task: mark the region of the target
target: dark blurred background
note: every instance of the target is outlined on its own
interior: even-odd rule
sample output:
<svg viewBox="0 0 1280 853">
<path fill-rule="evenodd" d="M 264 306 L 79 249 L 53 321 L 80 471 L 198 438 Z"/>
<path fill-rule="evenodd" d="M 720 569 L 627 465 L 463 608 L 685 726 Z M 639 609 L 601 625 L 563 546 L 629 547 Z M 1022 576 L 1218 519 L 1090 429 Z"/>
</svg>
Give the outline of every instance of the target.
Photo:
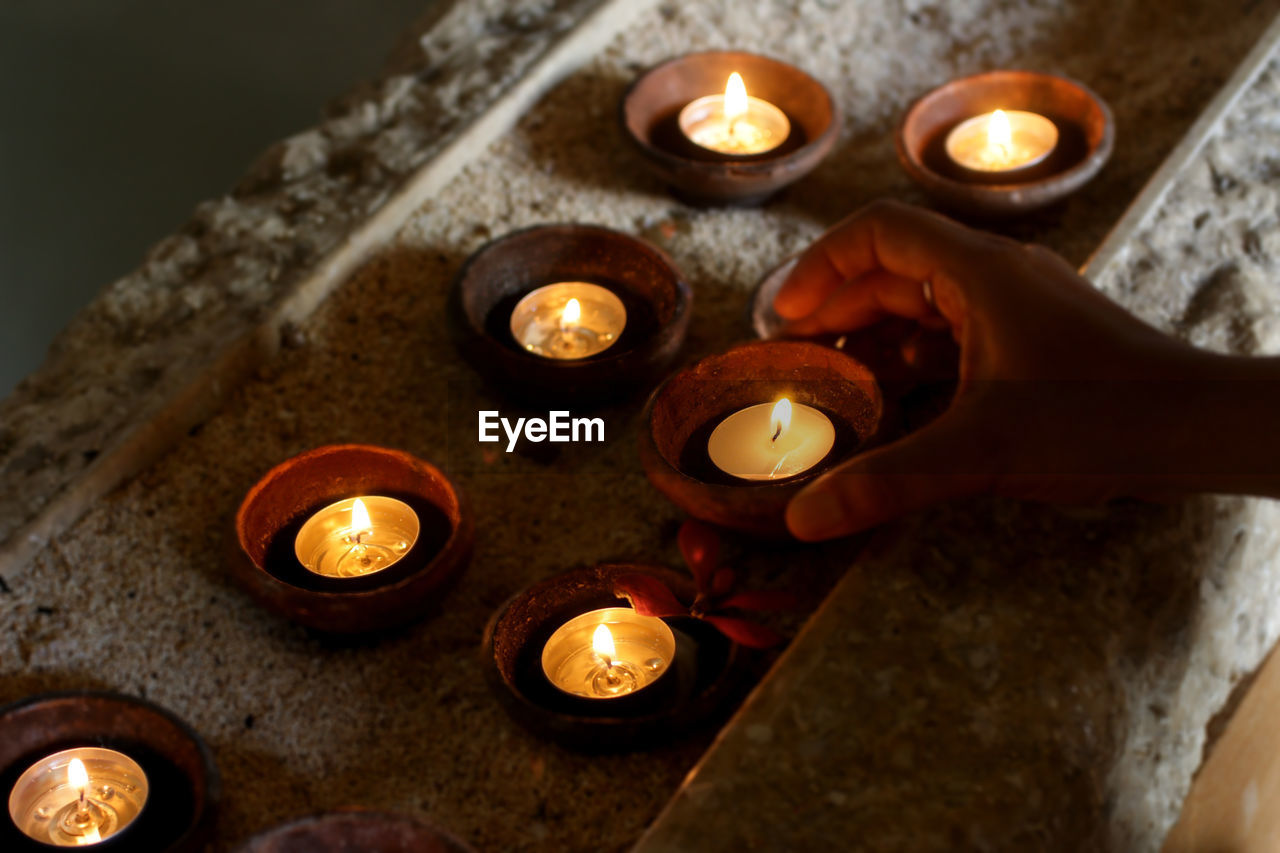
<svg viewBox="0 0 1280 853">
<path fill-rule="evenodd" d="M 378 71 L 398 36 L 433 3 L 428 0 L 0 0 L 0 337 L 0 398 L 41 363 L 51 338 L 102 288 L 137 265 L 147 248 L 183 223 L 197 202 L 224 193 L 268 144 L 316 123 L 325 102 Z"/>
</svg>

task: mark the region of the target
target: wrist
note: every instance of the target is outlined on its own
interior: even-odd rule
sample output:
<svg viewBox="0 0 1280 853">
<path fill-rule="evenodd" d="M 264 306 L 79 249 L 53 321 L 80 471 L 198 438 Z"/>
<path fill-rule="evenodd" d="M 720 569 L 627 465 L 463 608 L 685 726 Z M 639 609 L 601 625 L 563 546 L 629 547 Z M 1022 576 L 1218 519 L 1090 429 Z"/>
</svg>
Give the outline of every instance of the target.
<svg viewBox="0 0 1280 853">
<path fill-rule="evenodd" d="M 1127 493 L 1240 493 L 1280 497 L 1280 358 L 1230 356 L 1201 350 L 1171 339 L 1169 349 L 1147 363 L 1153 368 L 1148 378 L 1132 384 L 1128 407 L 1133 417 L 1123 432 L 1128 453 L 1132 455 Z"/>
</svg>

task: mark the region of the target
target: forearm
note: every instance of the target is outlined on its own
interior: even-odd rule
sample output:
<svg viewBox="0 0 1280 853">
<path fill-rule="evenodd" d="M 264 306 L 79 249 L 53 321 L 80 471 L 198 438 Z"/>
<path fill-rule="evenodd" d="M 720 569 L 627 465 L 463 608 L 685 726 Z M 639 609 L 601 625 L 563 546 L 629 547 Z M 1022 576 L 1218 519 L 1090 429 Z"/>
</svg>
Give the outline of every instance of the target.
<svg viewBox="0 0 1280 853">
<path fill-rule="evenodd" d="M 1280 498 L 1280 358 L 1224 356 L 1183 347 L 1171 357 L 1162 375 L 1145 386 L 1135 385 L 1127 406 L 1134 420 L 1123 429 L 1135 463 L 1130 472 L 1133 493 L 1160 491 L 1176 493 L 1238 493 Z"/>
</svg>

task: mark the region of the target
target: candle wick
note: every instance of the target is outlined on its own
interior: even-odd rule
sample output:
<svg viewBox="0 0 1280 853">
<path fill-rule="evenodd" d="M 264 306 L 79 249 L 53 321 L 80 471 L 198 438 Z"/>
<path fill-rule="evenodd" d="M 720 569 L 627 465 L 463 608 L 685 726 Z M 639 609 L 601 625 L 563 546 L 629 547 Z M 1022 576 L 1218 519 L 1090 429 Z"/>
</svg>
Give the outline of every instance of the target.
<svg viewBox="0 0 1280 853">
<path fill-rule="evenodd" d="M 775 442 L 780 436 L 782 432 L 782 427 L 781 423 L 779 423 L 771 439 L 771 442 Z"/>
</svg>

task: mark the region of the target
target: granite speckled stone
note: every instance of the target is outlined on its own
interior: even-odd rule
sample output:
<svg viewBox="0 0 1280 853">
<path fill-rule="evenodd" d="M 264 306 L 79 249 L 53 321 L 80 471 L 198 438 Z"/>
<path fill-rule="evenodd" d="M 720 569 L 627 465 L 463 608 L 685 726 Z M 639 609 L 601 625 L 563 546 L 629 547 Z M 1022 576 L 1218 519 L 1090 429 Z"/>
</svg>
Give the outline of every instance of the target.
<svg viewBox="0 0 1280 853">
<path fill-rule="evenodd" d="M 620 850 L 640 836 L 708 743 L 699 735 L 644 755 L 584 758 L 537 741 L 505 718 L 484 685 L 476 652 L 485 618 L 514 590 L 566 567 L 622 557 L 678 565 L 673 539 L 679 514 L 646 484 L 634 447 L 640 399 L 607 409 L 604 445 L 532 446 L 512 455 L 474 441 L 478 408 L 528 415 L 480 384 L 453 351 L 444 307 L 450 276 L 484 240 L 535 222 L 581 220 L 632 231 L 662 246 L 685 271 L 697 294 L 687 354 L 707 353 L 748 335 L 744 306 L 759 275 L 860 203 L 881 195 L 918 199 L 895 165 L 889 129 L 911 97 L 954 75 L 1008 64 L 1065 72 L 1086 81 L 1113 104 L 1120 128 L 1115 158 L 1095 183 L 1068 204 L 1009 227 L 1083 262 L 1268 20 L 1280 2 L 1178 3 L 863 2 L 699 0 L 648 11 L 406 222 L 398 240 L 338 288 L 277 355 L 164 458 L 102 499 L 0 587 L 0 700 L 63 686 L 101 686 L 145 695 L 182 715 L 210 741 L 223 773 L 225 795 L 214 847 L 224 850 L 271 823 L 320 809 L 355 803 L 426 816 L 483 850 Z M 1266 537 L 1242 535 L 1252 502 L 1234 498 L 1071 511 L 983 500 L 945 508 L 887 530 L 865 556 L 862 540 L 791 549 L 730 542 L 728 556 L 754 586 L 792 585 L 813 605 L 852 564 L 839 593 L 762 688 L 752 714 L 733 723 L 646 843 L 649 850 L 772 848 L 1057 849 L 1154 847 L 1199 751 L 1200 714 L 1134 706 L 1151 684 L 1182 685 L 1201 709 L 1233 675 L 1190 649 L 1208 630 L 1239 663 L 1269 642 L 1270 621 L 1238 621 L 1217 587 L 1275 589 Z M 267 468 L 302 449 L 343 440 L 394 445 L 440 465 L 474 501 L 478 523 L 475 561 L 430 621 L 383 636 L 345 643 L 318 637 L 262 612 L 228 582 L 221 550 L 239 497 Z M 616 100 L 638 69 L 675 53 L 728 45 L 796 62 L 829 85 L 846 112 L 845 132 L 832 158 L 763 210 L 694 210 L 676 203 L 640 166 L 615 125 Z M 4 413 L 6 430 L 28 402 L 100 386 L 70 358 L 29 383 Z M 1159 782 L 1149 809 L 1134 805 L 1148 788 L 1112 773 L 1125 750 L 1148 755 Z M 324 154 L 319 138 L 289 142 L 283 171 L 305 175 Z M 228 274 L 199 313 L 233 312 L 242 278 Z M 37 496 L 46 495 L 45 459 L 9 441 Z M 384 144 L 374 105 L 346 115 L 350 132 Z M 89 347 L 103 306 L 96 304 L 66 346 Z M 1149 712 L 1166 734 L 1142 743 L 1134 720 Z M 1236 310 L 1231 300 L 1210 303 L 1201 327 Z M 132 376 L 129 365 L 101 369 L 113 384 Z M 1152 282 L 1127 304 L 1155 297 L 1164 285 Z M 163 257 L 196 258 L 180 239 Z M 275 214 L 262 215 L 252 231 L 277 229 Z M 344 186 L 363 191 L 356 165 Z M 1207 694 L 1191 690 L 1209 667 Z M 250 263 L 228 252 L 216 264 Z M 286 244 L 315 239 L 302 228 Z"/>
</svg>

